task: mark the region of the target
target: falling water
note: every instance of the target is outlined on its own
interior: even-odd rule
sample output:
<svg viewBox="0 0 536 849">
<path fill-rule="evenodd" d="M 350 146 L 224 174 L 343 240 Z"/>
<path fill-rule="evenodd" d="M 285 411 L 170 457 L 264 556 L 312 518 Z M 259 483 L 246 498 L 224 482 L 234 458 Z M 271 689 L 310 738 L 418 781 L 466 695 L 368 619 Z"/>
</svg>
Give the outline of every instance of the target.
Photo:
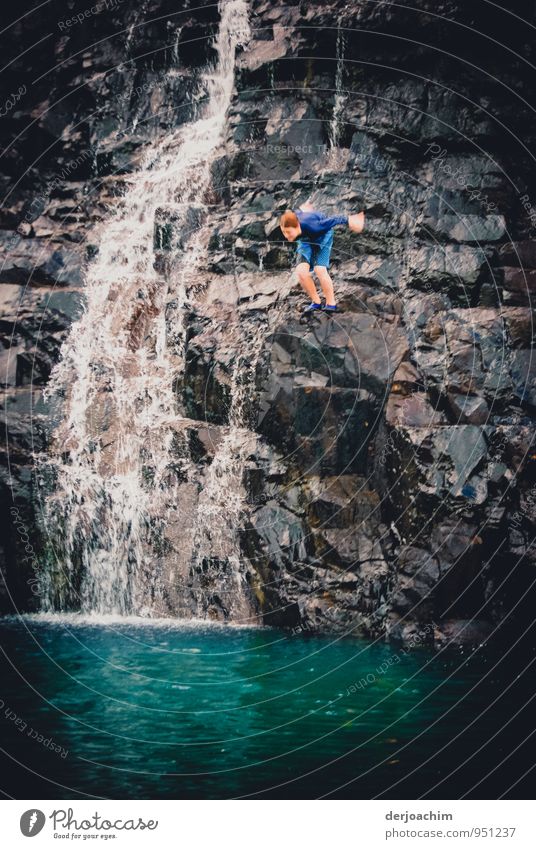
<svg viewBox="0 0 536 849">
<path fill-rule="evenodd" d="M 255 411 L 255 377 L 264 341 L 279 321 L 282 305 L 280 300 L 272 311 L 262 319 L 255 317 L 241 322 L 242 352 L 236 355 L 232 372 L 228 423 L 221 442 L 209 467 L 199 502 L 193 541 L 194 556 L 190 576 L 192 595 L 197 615 L 201 617 L 220 618 L 232 618 L 243 623 L 252 621 L 250 598 L 243 559 L 240 555 L 240 537 L 248 507 L 243 478 L 249 457 L 255 453 L 258 436 L 251 427 Z"/>
<path fill-rule="evenodd" d="M 124 47 L 124 52 L 125 58 L 130 57 L 131 49 L 135 34 L 136 29 L 140 26 L 140 22 L 144 19 L 148 4 L 148 0 L 143 0 L 134 10 L 134 16 L 132 22 L 127 26 Z"/>
<path fill-rule="evenodd" d="M 345 170 L 349 151 L 339 147 L 342 133 L 343 122 L 342 118 L 346 99 L 343 87 L 345 52 L 345 34 L 339 23 L 337 30 L 336 49 L 335 90 L 332 116 L 328 126 L 328 134 L 329 144 L 326 148 L 322 169 L 318 171 L 314 180 L 314 189 L 311 195 L 312 197 L 324 182 L 332 183 L 334 174 L 339 174 Z"/>
<path fill-rule="evenodd" d="M 173 132 L 151 146 L 140 171 L 130 176 L 128 189 L 115 211 L 96 234 L 98 253 L 86 271 L 86 310 L 63 346 L 61 360 L 52 375 L 49 392 L 65 399 L 65 419 L 55 434 L 55 490 L 45 505 L 46 530 L 54 548 L 54 562 L 44 577 L 43 606 L 49 610 L 69 606 L 96 613 L 147 613 L 143 576 L 149 566 L 146 540 L 154 521 L 171 508 L 170 471 L 171 423 L 178 419 L 171 377 L 182 369 L 181 344 L 167 344 L 164 312 L 168 293 L 176 300 L 178 316 L 185 301 L 187 279 L 193 274 L 201 253 L 198 241 L 190 239 L 179 272 L 173 275 L 172 292 L 158 271 L 153 246 L 155 219 L 160 209 L 171 211 L 175 228 L 185 230 L 192 208 L 198 207 L 210 183 L 210 166 L 223 139 L 227 111 L 233 91 L 236 47 L 247 43 L 249 30 L 246 0 L 222 0 L 220 28 L 215 43 L 217 62 L 200 80 L 207 97 L 199 119 Z M 174 327 L 174 340 L 185 338 L 180 327 Z"/>
<path fill-rule="evenodd" d="M 333 111 L 332 117 L 329 128 L 329 132 L 330 146 L 332 149 L 338 147 L 342 130 L 342 117 L 345 101 L 345 95 L 343 89 L 343 81 L 345 54 L 345 36 L 344 32 L 339 26 L 337 31 L 336 52 L 335 95 Z"/>
</svg>

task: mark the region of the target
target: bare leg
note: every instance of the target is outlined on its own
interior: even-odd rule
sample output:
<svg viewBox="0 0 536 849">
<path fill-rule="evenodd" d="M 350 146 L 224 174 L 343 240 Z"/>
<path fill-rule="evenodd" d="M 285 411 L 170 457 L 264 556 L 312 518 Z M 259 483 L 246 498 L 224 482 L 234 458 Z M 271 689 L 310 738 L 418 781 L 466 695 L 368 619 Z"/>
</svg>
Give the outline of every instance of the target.
<svg viewBox="0 0 536 849">
<path fill-rule="evenodd" d="M 297 276 L 302 287 L 313 303 L 320 303 L 320 298 L 317 292 L 316 286 L 311 275 L 308 263 L 299 263 L 296 269 Z"/>
<path fill-rule="evenodd" d="M 322 266 L 315 266 L 315 272 L 319 281 L 326 301 L 326 305 L 331 306 L 335 305 L 335 300 L 333 283 L 326 267 Z"/>
</svg>

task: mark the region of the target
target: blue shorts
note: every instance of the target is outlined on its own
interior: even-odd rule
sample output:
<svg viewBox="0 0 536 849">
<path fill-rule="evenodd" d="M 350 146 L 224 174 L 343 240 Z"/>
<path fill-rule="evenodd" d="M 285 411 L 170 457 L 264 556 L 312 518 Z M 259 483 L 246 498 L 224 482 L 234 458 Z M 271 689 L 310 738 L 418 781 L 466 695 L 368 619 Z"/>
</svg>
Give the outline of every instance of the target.
<svg viewBox="0 0 536 849">
<path fill-rule="evenodd" d="M 311 272 L 315 266 L 321 266 L 329 268 L 331 251 L 334 237 L 333 229 L 326 233 L 318 243 L 298 240 L 297 245 L 297 250 L 298 262 L 308 262 Z"/>
</svg>

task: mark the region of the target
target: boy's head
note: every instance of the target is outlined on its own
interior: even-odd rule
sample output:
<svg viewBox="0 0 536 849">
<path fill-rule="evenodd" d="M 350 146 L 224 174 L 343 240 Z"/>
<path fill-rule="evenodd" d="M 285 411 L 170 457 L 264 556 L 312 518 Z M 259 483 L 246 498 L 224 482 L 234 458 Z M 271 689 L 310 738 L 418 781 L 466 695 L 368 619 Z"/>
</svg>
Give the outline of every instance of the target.
<svg viewBox="0 0 536 849">
<path fill-rule="evenodd" d="M 301 233 L 301 229 L 297 215 L 292 210 L 288 210 L 281 216 L 280 223 L 280 227 L 283 234 L 287 240 L 293 242 Z"/>
</svg>

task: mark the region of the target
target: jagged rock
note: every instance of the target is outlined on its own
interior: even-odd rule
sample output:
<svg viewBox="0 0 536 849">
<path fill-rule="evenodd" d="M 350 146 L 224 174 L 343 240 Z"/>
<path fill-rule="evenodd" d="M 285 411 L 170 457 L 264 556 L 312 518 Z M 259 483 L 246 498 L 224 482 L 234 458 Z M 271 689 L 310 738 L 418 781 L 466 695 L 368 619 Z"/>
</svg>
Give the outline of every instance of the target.
<svg viewBox="0 0 536 849">
<path fill-rule="evenodd" d="M 475 215 L 444 215 L 439 218 L 436 228 L 438 234 L 455 242 L 477 243 L 498 241 L 504 236 L 506 224 L 504 217 L 499 215 L 493 215 L 482 217 Z"/>
<path fill-rule="evenodd" d="M 512 346 L 515 348 L 529 348 L 533 345 L 534 339 L 534 312 L 527 308 L 514 308 L 510 307 L 502 309 L 502 315 L 506 325 Z"/>
<path fill-rule="evenodd" d="M 536 402 L 536 358 L 532 349 L 530 350 L 519 350 L 512 353 L 511 358 L 511 373 L 514 386 L 514 392 L 520 403 L 525 406 L 534 409 Z"/>
<path fill-rule="evenodd" d="M 425 393 L 414 393 L 414 394 L 402 397 L 391 395 L 388 401 L 385 414 L 386 422 L 392 426 L 422 427 L 445 424 L 447 420 L 443 413 L 434 409 Z"/>
<path fill-rule="evenodd" d="M 514 268 L 507 267 L 503 269 L 504 280 L 503 284 L 505 292 L 505 302 L 516 304 L 531 304 L 534 300 L 534 296 L 536 292 L 536 269 Z"/>
<path fill-rule="evenodd" d="M 484 399 L 477 396 L 470 396 L 450 393 L 448 397 L 449 402 L 452 413 L 457 423 L 462 424 L 484 424 L 487 420 L 489 416 L 489 409 Z"/>
<path fill-rule="evenodd" d="M 0 272 L 0 282 L 5 282 L 23 285 L 30 284 L 37 285 L 53 283 L 63 285 L 80 285 L 82 258 L 79 250 L 73 245 L 68 246 L 47 240 L 31 239 L 25 239 L 15 234 L 7 235 L 1 234 L 0 251 L 5 255 Z"/>
</svg>

